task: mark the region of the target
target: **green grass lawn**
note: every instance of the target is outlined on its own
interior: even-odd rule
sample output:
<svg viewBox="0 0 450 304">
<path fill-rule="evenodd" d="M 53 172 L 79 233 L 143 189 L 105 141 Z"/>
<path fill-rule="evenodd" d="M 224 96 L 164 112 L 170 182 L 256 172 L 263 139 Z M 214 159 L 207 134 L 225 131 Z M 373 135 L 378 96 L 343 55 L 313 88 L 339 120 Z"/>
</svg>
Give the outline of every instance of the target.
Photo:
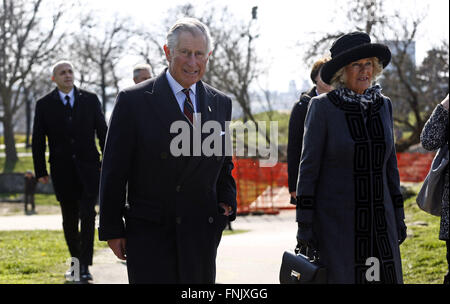
<svg viewBox="0 0 450 304">
<path fill-rule="evenodd" d="M 32 152 L 31 148 L 21 147 L 16 147 L 17 154 L 18 153 L 30 153 Z M 5 153 L 5 149 L 0 148 L 0 153 Z"/>
<path fill-rule="evenodd" d="M 427 283 L 442 284 L 444 275 L 447 273 L 446 248 L 445 242 L 438 239 L 440 223 L 440 218 L 435 216 L 430 215 L 419 209 L 415 201 L 415 197 L 409 199 L 405 202 L 406 218 L 406 224 L 408 228 L 408 237 L 401 246 L 402 261 L 404 278 L 404 283 Z"/>
<path fill-rule="evenodd" d="M 63 231 L 58 231 L 39 230 L 35 231 L 0 231 L 0 284 L 63 284 L 66 282 L 63 274 L 69 267 L 69 262 L 70 256 L 64 238 Z M 107 248 L 107 243 L 98 241 L 98 237 L 96 235 L 94 249 Z M 247 232 L 243 230 L 237 230 L 233 231 L 225 230 L 223 236 Z"/>
<path fill-rule="evenodd" d="M 38 230 L 36 231 L 0 231 L 0 284 L 61 284 L 65 283 L 64 273 L 69 267 L 70 256 L 64 238 L 63 231 L 56 231 Z M 95 249 L 107 247 L 106 242 L 100 242 L 96 236 L 95 241 Z"/>
<path fill-rule="evenodd" d="M 5 167 L 5 159 L 4 157 L 0 157 L 0 173 L 24 173 L 28 170 L 30 170 L 34 171 L 34 169 L 33 160 L 31 156 L 27 157 L 22 157 L 11 167 Z"/>
<path fill-rule="evenodd" d="M 15 133 L 14 136 L 16 144 L 17 143 L 25 143 L 26 141 L 26 134 Z M 4 144 L 4 136 L 2 136 L 4 135 L 0 136 L 0 144 Z"/>
<path fill-rule="evenodd" d="M 56 196 L 53 194 L 35 194 L 35 204 L 38 205 L 44 205 L 59 206 L 59 202 L 56 200 Z"/>
<path fill-rule="evenodd" d="M 44 194 L 39 193 L 35 194 L 35 202 L 36 206 L 59 206 L 59 202 L 56 200 L 56 196 L 53 194 Z M 4 199 L 15 200 L 23 198 L 23 193 L 0 193 L 0 200 Z"/>
<path fill-rule="evenodd" d="M 225 236 L 237 234 L 244 233 L 248 232 L 250 230 L 232 230 L 232 231 L 225 229 L 227 230 L 224 230 L 222 235 Z"/>
</svg>

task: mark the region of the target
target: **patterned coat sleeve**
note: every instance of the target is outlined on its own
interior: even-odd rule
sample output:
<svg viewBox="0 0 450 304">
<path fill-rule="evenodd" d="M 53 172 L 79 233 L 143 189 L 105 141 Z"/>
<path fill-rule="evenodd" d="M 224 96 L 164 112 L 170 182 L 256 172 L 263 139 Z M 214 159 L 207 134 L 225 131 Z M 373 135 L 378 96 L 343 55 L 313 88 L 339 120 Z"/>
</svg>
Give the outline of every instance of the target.
<svg viewBox="0 0 450 304">
<path fill-rule="evenodd" d="M 324 107 L 324 102 L 318 99 L 313 98 L 309 103 L 305 123 L 305 128 L 298 180 L 297 189 L 297 195 L 298 199 L 297 208 L 297 222 L 307 223 L 311 223 L 314 215 L 315 205 L 316 186 L 319 178 L 323 153 L 326 146 L 327 131 L 326 124 L 326 110 Z"/>
<path fill-rule="evenodd" d="M 392 144 L 393 148 L 391 153 L 387 162 L 387 178 L 390 195 L 393 203 L 397 219 L 404 219 L 404 202 L 400 187 L 400 178 L 397 161 L 396 151 L 394 142 L 394 137 L 392 134 Z M 390 119 L 390 127 L 392 131 L 394 127 L 392 111 L 392 105 L 391 101 L 387 97 L 386 102 L 388 103 Z"/>
<path fill-rule="evenodd" d="M 423 147 L 427 150 L 431 151 L 436 150 L 443 146 L 448 140 L 448 132 L 449 124 L 448 111 L 439 103 L 434 110 L 432 114 L 426 123 L 422 131 L 420 138 Z"/>
</svg>

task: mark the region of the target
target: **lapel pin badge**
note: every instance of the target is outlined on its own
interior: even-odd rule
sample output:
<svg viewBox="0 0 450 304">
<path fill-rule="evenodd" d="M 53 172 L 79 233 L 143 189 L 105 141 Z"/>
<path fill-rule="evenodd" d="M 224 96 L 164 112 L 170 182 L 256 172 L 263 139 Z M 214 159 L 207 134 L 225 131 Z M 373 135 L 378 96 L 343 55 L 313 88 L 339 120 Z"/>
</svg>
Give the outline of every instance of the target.
<svg viewBox="0 0 450 304">
<path fill-rule="evenodd" d="M 210 107 L 209 105 L 208 108 L 209 112 L 213 112 L 212 111 Z"/>
</svg>

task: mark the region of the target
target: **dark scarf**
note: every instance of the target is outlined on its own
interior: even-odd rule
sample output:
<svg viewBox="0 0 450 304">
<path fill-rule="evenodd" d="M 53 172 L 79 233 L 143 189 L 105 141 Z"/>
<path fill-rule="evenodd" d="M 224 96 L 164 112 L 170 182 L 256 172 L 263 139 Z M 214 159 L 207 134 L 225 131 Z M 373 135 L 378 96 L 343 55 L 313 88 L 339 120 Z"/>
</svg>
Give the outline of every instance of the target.
<svg viewBox="0 0 450 304">
<path fill-rule="evenodd" d="M 382 97 L 381 92 L 381 87 L 377 84 L 365 90 L 363 94 L 358 94 L 351 90 L 345 87 L 336 89 L 334 93 L 347 102 L 354 103 L 358 103 L 362 106 L 365 111 L 368 107 L 368 103 L 371 103 L 377 99 Z"/>
</svg>

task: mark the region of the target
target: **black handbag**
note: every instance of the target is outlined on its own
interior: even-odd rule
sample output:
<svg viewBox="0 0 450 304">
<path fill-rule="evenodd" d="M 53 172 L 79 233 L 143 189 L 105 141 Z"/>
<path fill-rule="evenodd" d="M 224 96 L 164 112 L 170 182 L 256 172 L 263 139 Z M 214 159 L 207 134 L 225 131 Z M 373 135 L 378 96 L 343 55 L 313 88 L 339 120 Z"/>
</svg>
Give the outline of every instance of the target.
<svg viewBox="0 0 450 304">
<path fill-rule="evenodd" d="M 326 268 L 320 264 L 317 252 L 314 250 L 312 256 L 304 255 L 299 252 L 297 248 L 295 254 L 288 251 L 285 251 L 283 255 L 279 278 L 281 284 L 327 284 L 327 275 Z"/>
<path fill-rule="evenodd" d="M 448 170 L 449 156 L 449 152 L 448 145 L 445 145 L 439 149 L 432 162 L 431 167 L 416 198 L 419 208 L 430 214 L 441 217 L 442 199 L 445 183 L 445 171 Z"/>
</svg>

